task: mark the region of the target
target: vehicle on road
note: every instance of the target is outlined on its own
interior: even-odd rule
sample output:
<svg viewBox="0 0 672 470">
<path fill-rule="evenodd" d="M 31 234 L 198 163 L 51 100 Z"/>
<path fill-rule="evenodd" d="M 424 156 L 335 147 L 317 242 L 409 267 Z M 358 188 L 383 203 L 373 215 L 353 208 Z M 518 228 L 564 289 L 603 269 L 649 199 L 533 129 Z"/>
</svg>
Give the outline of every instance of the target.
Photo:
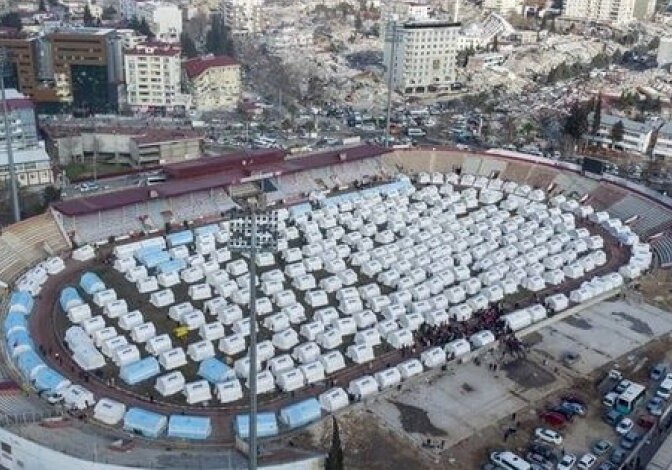
<svg viewBox="0 0 672 470">
<path fill-rule="evenodd" d="M 561 403 L 562 408 L 563 407 L 574 411 L 574 413 L 580 416 L 585 416 L 586 412 L 586 408 L 585 406 L 575 402 L 574 402 L 565 401 Z"/>
<path fill-rule="evenodd" d="M 612 452 L 609 458 L 609 461 L 616 465 L 618 465 L 622 464 L 627 456 L 628 452 L 625 450 L 621 448 L 617 448 L 612 451 Z"/>
<path fill-rule="evenodd" d="M 556 431 L 546 428 L 540 427 L 535 429 L 534 434 L 535 437 L 540 440 L 546 442 L 556 445 L 561 445 L 563 441 L 563 437 Z"/>
<path fill-rule="evenodd" d="M 612 443 L 606 439 L 602 439 L 598 441 L 592 446 L 591 451 L 594 455 L 599 456 L 603 455 L 604 454 L 612 447 Z"/>
<path fill-rule="evenodd" d="M 531 464 L 516 454 L 512 452 L 508 451 L 502 451 L 500 452 L 493 452 L 490 456 L 490 460 L 496 465 L 504 469 L 513 470 L 531 470 L 532 468 Z"/>
<path fill-rule="evenodd" d="M 654 381 L 660 381 L 667 373 L 667 365 L 664 363 L 659 363 L 655 365 L 651 369 L 650 373 L 649 378 Z"/>
<path fill-rule="evenodd" d="M 634 426 L 634 423 L 631 418 L 625 417 L 620 420 L 615 429 L 617 434 L 623 436 L 625 435 L 632 430 Z"/>
<path fill-rule="evenodd" d="M 597 460 L 596 456 L 590 453 L 585 453 L 579 460 L 577 464 L 577 468 L 581 470 L 586 470 L 590 469 L 594 465 Z"/>
<path fill-rule="evenodd" d="M 654 416 L 661 416 L 666 404 L 665 400 L 660 397 L 654 395 L 647 404 L 646 408 L 649 413 Z"/>
<path fill-rule="evenodd" d="M 556 467 L 556 470 L 570 470 L 573 468 L 575 464 L 577 459 L 575 455 L 571 454 L 567 453 L 569 454 L 564 454 L 562 458 L 558 463 Z"/>
<path fill-rule="evenodd" d="M 640 440 L 641 436 L 637 431 L 631 431 L 624 436 L 623 436 L 620 442 L 620 446 L 624 449 L 629 450 L 633 449 L 639 440 Z"/>
</svg>

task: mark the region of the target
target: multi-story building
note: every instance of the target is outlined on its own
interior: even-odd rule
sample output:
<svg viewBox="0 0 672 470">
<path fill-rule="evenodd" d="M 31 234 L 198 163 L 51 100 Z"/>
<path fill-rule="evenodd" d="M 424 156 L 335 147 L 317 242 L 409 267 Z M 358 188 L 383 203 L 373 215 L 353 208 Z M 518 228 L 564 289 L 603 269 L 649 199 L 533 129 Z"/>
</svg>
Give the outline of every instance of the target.
<svg viewBox="0 0 672 470">
<path fill-rule="evenodd" d="M 18 183 L 23 186 L 29 186 L 48 184 L 53 182 L 53 174 L 49 157 L 38 137 L 34 107 L 32 101 L 26 96 L 13 89 L 7 89 L 5 93 L 11 137 L 12 152 Z M 9 172 L 7 146 L 7 135 L 3 126 L 0 130 L 0 182 L 9 179 Z"/>
<path fill-rule="evenodd" d="M 613 115 L 603 114 L 600 117 L 600 124 L 599 128 L 595 134 L 589 134 L 584 137 L 587 141 L 605 148 L 614 148 L 630 152 L 642 154 L 647 154 L 650 149 L 654 132 L 658 127 L 651 123 L 644 123 Z M 623 134 L 621 140 L 614 140 L 612 130 L 620 122 L 623 127 Z M 593 114 L 589 113 L 588 122 L 593 122 Z"/>
<path fill-rule="evenodd" d="M 661 36 L 657 53 L 657 63 L 659 67 L 664 67 L 672 64 L 672 37 L 662 37 Z"/>
<path fill-rule="evenodd" d="M 262 8 L 263 0 L 222 0 L 221 8 L 224 21 L 234 35 L 238 35 L 257 34 L 263 32 Z"/>
<path fill-rule="evenodd" d="M 667 123 L 658 130 L 657 139 L 652 152 L 653 159 L 666 159 L 664 160 L 672 159 L 672 123 Z"/>
<path fill-rule="evenodd" d="M 655 14 L 656 0 L 636 0 L 633 9 L 633 14 L 634 18 L 643 21 L 650 20 L 653 16 Z"/>
<path fill-rule="evenodd" d="M 224 56 L 206 56 L 186 61 L 183 65 L 186 87 L 191 95 L 191 106 L 199 111 L 208 111 L 218 109 L 233 110 L 237 105 L 241 92 L 241 81 L 240 64 L 230 57 Z"/>
<path fill-rule="evenodd" d="M 483 8 L 487 10 L 493 11 L 499 13 L 503 15 L 508 15 L 512 13 L 522 13 L 523 3 L 521 0 L 484 0 L 483 4 Z"/>
<path fill-rule="evenodd" d="M 420 95 L 447 89 L 455 81 L 456 73 L 456 56 L 459 49 L 458 35 L 460 31 L 460 23 L 435 20 L 399 23 L 393 21 L 388 23 L 387 28 L 384 52 L 384 61 L 386 69 L 386 80 L 391 79 L 392 87 L 405 94 Z"/>
<path fill-rule="evenodd" d="M 37 39 L 7 27 L 0 30 L 0 48 L 6 51 L 9 68 L 8 73 L 5 77 L 5 83 L 7 88 L 14 88 L 27 95 L 33 98 L 38 86 L 38 81 L 37 77 L 38 69 L 37 60 L 38 54 Z"/>
<path fill-rule="evenodd" d="M 183 27 L 182 18 L 182 13 L 179 7 L 176 5 L 159 1 L 145 1 L 136 3 L 136 12 L 135 16 L 140 20 L 144 19 L 147 23 L 154 34 L 156 41 L 168 43 L 179 43 Z"/>
<path fill-rule="evenodd" d="M 613 23 L 626 23 L 634 20 L 635 0 L 565 0 L 563 8 L 563 16 L 570 19 L 598 21 Z"/>
<path fill-rule="evenodd" d="M 127 103 L 132 109 L 145 111 L 159 109 L 167 111 L 173 111 L 178 107 L 187 107 L 188 101 L 181 91 L 181 71 L 180 48 L 176 45 L 161 43 L 143 43 L 133 49 L 125 51 L 124 61 L 125 65 L 126 97 Z"/>
<path fill-rule="evenodd" d="M 390 19 L 394 19 L 398 21 L 405 21 L 414 20 L 419 21 L 424 20 L 428 20 L 432 11 L 432 7 L 429 3 L 414 1 L 402 1 L 398 2 L 388 2 L 385 6 L 384 17 Z"/>
</svg>

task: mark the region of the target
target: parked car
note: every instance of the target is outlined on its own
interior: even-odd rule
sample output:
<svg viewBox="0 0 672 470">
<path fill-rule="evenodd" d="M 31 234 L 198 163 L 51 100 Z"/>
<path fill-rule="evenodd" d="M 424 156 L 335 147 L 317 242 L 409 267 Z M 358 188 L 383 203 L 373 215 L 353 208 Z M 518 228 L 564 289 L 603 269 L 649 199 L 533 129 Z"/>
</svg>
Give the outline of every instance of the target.
<svg viewBox="0 0 672 470">
<path fill-rule="evenodd" d="M 624 436 L 623 436 L 620 442 L 620 446 L 624 449 L 629 450 L 633 449 L 639 440 L 640 440 L 641 436 L 637 431 L 631 431 Z"/>
<path fill-rule="evenodd" d="M 564 401 L 561 404 L 562 407 L 573 410 L 577 415 L 581 416 L 585 416 L 586 412 L 586 408 L 585 406 L 575 402 Z"/>
<path fill-rule="evenodd" d="M 556 431 L 546 428 L 540 427 L 535 429 L 534 434 L 535 437 L 540 440 L 546 442 L 556 445 L 561 445 L 563 441 L 562 436 Z"/>
<path fill-rule="evenodd" d="M 612 452 L 609 458 L 609 461 L 616 465 L 618 465 L 622 464 L 627 456 L 628 452 L 625 450 L 621 448 L 617 448 L 612 451 Z"/>
<path fill-rule="evenodd" d="M 656 423 L 658 419 L 654 416 L 650 415 L 642 415 L 644 416 L 640 416 L 637 420 L 637 425 L 642 428 L 645 429 L 649 429 L 653 427 Z"/>
<path fill-rule="evenodd" d="M 603 455 L 604 454 L 612 447 L 612 443 L 606 439 L 602 439 L 598 441 L 592 446 L 591 451 L 594 455 L 599 456 Z"/>
<path fill-rule="evenodd" d="M 50 404 L 54 405 L 59 404 L 64 401 L 64 398 L 62 394 L 57 392 L 51 392 L 45 391 L 40 394 L 40 397 L 47 401 Z"/>
<path fill-rule="evenodd" d="M 577 459 L 575 455 L 571 454 L 567 453 L 569 454 L 564 454 L 562 458 L 558 463 L 556 467 L 556 470 L 570 470 L 573 468 L 575 464 Z"/>
<path fill-rule="evenodd" d="M 549 409 L 549 411 L 556 412 L 562 414 L 569 422 L 573 419 L 576 414 L 574 410 L 570 407 L 562 406 L 563 405 L 558 405 Z"/>
<path fill-rule="evenodd" d="M 616 466 L 610 462 L 608 461 L 606 461 L 601 463 L 597 470 L 615 470 L 616 468 Z"/>
<path fill-rule="evenodd" d="M 613 407 L 618 397 L 618 393 L 616 393 L 612 391 L 605 394 L 601 403 L 605 406 L 609 407 Z"/>
<path fill-rule="evenodd" d="M 646 408 L 649 413 L 654 416 L 661 416 L 664 409 L 666 403 L 664 399 L 655 395 L 647 404 Z"/>
<path fill-rule="evenodd" d="M 618 434 L 622 436 L 626 435 L 627 434 L 632 430 L 634 426 L 634 423 L 631 418 L 625 417 L 620 420 L 615 429 L 617 433 Z"/>
<path fill-rule="evenodd" d="M 525 459 L 531 464 L 540 466 L 542 468 L 552 469 L 552 464 L 542 456 L 535 453 L 529 452 L 525 455 Z"/>
<path fill-rule="evenodd" d="M 624 379 L 619 382 L 614 389 L 614 392 L 619 395 L 625 391 L 632 383 L 630 380 Z"/>
<path fill-rule="evenodd" d="M 554 463 L 558 461 L 559 457 L 551 446 L 545 444 L 540 442 L 531 442 L 528 447 L 528 451 L 538 454 L 542 456 L 546 459 Z"/>
<path fill-rule="evenodd" d="M 590 453 L 585 453 L 579 460 L 577 464 L 577 468 L 581 470 L 587 470 L 591 468 L 595 463 L 597 459 L 598 458 L 594 455 Z"/>
<path fill-rule="evenodd" d="M 608 424 L 612 426 L 615 426 L 620 420 L 622 416 L 622 414 L 616 410 L 615 409 L 611 409 L 603 415 L 603 420 Z"/>
<path fill-rule="evenodd" d="M 623 377 L 621 372 L 617 369 L 611 369 L 608 373 L 608 378 L 614 380 L 618 380 L 618 381 L 622 380 Z"/>
<path fill-rule="evenodd" d="M 576 394 L 565 394 L 560 397 L 561 399 L 562 400 L 567 402 L 576 403 L 582 406 L 587 407 L 587 401 L 582 397 Z"/>
<path fill-rule="evenodd" d="M 651 370 L 649 376 L 651 380 L 656 381 L 656 382 L 661 380 L 667 373 L 667 365 L 664 363 L 659 363 L 655 365 L 654 365 Z"/>
</svg>

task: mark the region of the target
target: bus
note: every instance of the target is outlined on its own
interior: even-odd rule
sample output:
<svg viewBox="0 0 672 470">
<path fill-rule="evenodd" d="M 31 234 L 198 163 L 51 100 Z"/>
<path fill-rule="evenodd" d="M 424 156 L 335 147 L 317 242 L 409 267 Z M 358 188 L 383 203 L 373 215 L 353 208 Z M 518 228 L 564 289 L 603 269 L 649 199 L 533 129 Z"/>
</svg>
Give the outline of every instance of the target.
<svg viewBox="0 0 672 470">
<path fill-rule="evenodd" d="M 632 383 L 624 392 L 619 395 L 614 406 L 617 411 L 623 414 L 631 413 L 645 398 L 646 388 L 640 384 Z"/>
</svg>

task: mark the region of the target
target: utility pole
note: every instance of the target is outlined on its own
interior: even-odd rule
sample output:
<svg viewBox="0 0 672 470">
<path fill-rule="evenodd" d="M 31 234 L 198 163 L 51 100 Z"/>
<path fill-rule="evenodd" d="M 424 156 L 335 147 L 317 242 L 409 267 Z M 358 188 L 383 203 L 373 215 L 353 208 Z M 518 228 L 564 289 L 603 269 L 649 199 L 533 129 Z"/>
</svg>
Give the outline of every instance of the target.
<svg viewBox="0 0 672 470">
<path fill-rule="evenodd" d="M 250 317 L 249 376 L 248 381 L 250 397 L 248 436 L 249 447 L 248 456 L 248 469 L 257 470 L 258 445 L 257 440 L 257 329 L 256 298 L 256 254 L 263 251 L 274 252 L 278 250 L 277 213 L 258 214 L 259 205 L 263 205 L 263 201 L 259 201 L 255 198 L 249 198 L 246 204 L 248 213 L 230 221 L 230 237 L 229 246 L 232 251 L 236 251 L 249 253 L 250 259 L 249 263 Z"/>
<path fill-rule="evenodd" d="M 10 179 L 10 187 L 14 220 L 15 222 L 19 222 L 21 218 L 18 193 L 16 173 L 12 144 L 12 132 L 9 120 L 9 114 L 5 91 L 5 84 L 4 80 L 6 71 L 6 65 L 8 60 L 7 53 L 4 49 L 0 49 L 0 98 L 2 102 L 2 106 L 4 125 L 8 163 Z"/>
<path fill-rule="evenodd" d="M 388 76 L 387 79 L 387 106 L 386 117 L 385 140 L 385 146 L 389 147 L 391 143 L 390 129 L 391 121 L 391 114 L 393 83 L 393 76 L 395 72 L 395 66 L 396 45 L 398 41 L 397 28 L 397 24 L 396 20 L 390 20 L 387 25 L 385 37 L 385 42 L 390 41 L 390 56 L 386 68 Z"/>
</svg>

